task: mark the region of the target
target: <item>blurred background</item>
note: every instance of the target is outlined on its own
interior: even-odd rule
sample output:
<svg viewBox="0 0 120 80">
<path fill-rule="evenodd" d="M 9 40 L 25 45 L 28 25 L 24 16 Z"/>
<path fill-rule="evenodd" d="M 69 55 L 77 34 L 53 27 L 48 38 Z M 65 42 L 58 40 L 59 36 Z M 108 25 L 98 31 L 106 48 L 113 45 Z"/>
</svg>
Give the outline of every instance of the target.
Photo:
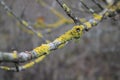
<svg viewBox="0 0 120 80">
<path fill-rule="evenodd" d="M 65 47 L 58 50 L 52 51 L 51 54 L 46 57 L 43 61 L 31 68 L 21 72 L 9 72 L 0 70 L 0 80 L 120 80 L 120 19 L 118 20 L 114 20 L 110 18 L 108 18 L 104 20 L 99 24 L 81 37 L 81 39 L 77 40 L 70 41 Z M 11 51 L 16 50 L 19 52 L 32 50 L 34 48 L 44 43 L 46 43 L 35 35 L 27 33 L 25 28 L 21 25 L 18 26 L 18 23 L 16 19 L 7 15 L 7 14 L 3 7 L 0 4 L 0 51 L 3 52 L 13 52 Z M 29 22 L 32 24 L 36 22 L 39 19 L 49 24 L 49 23 L 53 23 L 58 20 L 58 17 L 51 12 L 48 8 L 43 6 L 36 1 L 34 0 L 5 0 L 6 3 L 12 10 L 16 15 Z M 34 28 L 35 30 L 40 31 L 44 33 L 44 37 L 49 40 L 52 41 L 68 30 L 72 28 L 74 24 L 70 23 L 72 24 L 66 24 L 59 26 L 56 28 L 52 28 L 52 31 L 48 32 L 44 32 L 47 28 L 35 27 Z M 78 0 L 64 0 L 67 5 L 72 9 L 75 14 L 76 15 L 81 18 L 91 18 L 89 17 L 93 15 L 91 13 L 87 12 L 87 10 L 84 11 L 85 7 L 82 12 L 80 1 Z M 70 19 L 65 13 L 63 10 L 55 0 L 42 0 L 50 6 L 58 11 L 67 18 Z M 85 0 L 85 3 L 89 6 L 94 9 L 98 12 L 100 11 L 99 7 L 94 4 L 89 0 Z M 101 3 L 101 5 L 105 5 L 103 4 Z"/>
</svg>

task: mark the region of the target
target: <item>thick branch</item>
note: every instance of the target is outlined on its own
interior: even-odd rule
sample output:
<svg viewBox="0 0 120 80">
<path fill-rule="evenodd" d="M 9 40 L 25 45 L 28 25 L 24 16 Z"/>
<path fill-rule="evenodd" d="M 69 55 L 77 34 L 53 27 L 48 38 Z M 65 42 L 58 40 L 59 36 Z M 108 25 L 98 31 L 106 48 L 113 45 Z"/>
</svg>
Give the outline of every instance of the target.
<svg viewBox="0 0 120 80">
<path fill-rule="evenodd" d="M 69 41 L 73 39 L 77 39 L 81 37 L 87 26 L 87 29 L 90 29 L 98 24 L 103 18 L 106 13 L 108 14 L 110 14 L 106 12 L 108 12 L 108 9 L 105 9 L 104 11 L 99 14 L 94 14 L 92 19 L 91 19 L 87 22 L 86 22 L 81 25 L 74 26 L 73 28 L 62 35 L 56 39 L 52 42 L 47 44 L 42 44 L 41 46 L 36 48 L 31 51 L 27 52 L 29 51 L 19 53 L 15 52 L 11 53 L 4 53 L 0 52 L 0 61 L 3 62 L 17 62 L 17 63 L 29 61 L 30 60 L 35 59 L 34 61 L 22 66 L 18 67 L 19 70 L 22 70 L 30 67 L 34 65 L 34 64 L 39 62 L 40 61 L 45 58 L 45 56 L 49 54 L 51 50 L 52 51 L 55 50 L 61 47 L 62 46 L 63 46 Z M 12 70 L 16 68 L 0 67 L 1 68 L 5 70 Z M 112 9 L 113 13 L 118 7 L 116 7 L 116 9 L 113 5 L 114 9 Z M 109 15 L 105 15 L 107 16 Z"/>
<path fill-rule="evenodd" d="M 36 48 L 31 51 L 27 52 L 29 51 L 18 53 L 13 52 L 15 53 L 0 53 L 0 61 L 5 62 L 5 61 L 12 62 L 25 62 L 29 60 L 34 59 L 43 55 L 49 54 L 49 52 L 58 48 L 62 45 L 65 44 L 70 40 L 76 38 L 74 39 L 79 38 L 80 38 L 83 32 L 86 27 L 89 29 L 93 27 L 94 26 L 99 23 L 100 20 L 101 22 L 102 16 L 106 11 L 101 15 L 98 14 L 94 15 L 94 18 L 89 20 L 89 21 L 84 23 L 84 25 L 75 26 L 70 30 L 65 33 L 58 38 L 52 42 L 48 44 L 43 44 L 39 47 Z"/>
</svg>

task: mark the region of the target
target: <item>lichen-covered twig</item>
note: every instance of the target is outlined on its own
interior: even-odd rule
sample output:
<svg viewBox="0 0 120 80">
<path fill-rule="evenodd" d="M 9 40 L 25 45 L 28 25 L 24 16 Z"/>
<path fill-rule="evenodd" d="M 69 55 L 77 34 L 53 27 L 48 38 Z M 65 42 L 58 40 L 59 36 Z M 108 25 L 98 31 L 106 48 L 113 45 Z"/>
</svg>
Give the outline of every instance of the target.
<svg viewBox="0 0 120 80">
<path fill-rule="evenodd" d="M 92 0 L 101 10 L 105 9 L 95 0 Z"/>
<path fill-rule="evenodd" d="M 88 21 L 90 22 L 87 22 L 83 23 L 87 26 L 81 25 L 75 26 L 70 30 L 66 32 L 66 33 L 62 35 L 58 38 L 56 39 L 52 42 L 48 44 L 43 44 L 39 47 L 36 48 L 31 51 L 27 52 L 26 50 L 26 52 L 16 53 L 9 53 L 11 54 L 7 53 L 0 53 L 0 61 L 3 62 L 25 62 L 36 58 L 40 59 L 39 58 L 41 59 L 37 61 L 40 61 L 44 58 L 46 58 L 44 57 L 50 53 L 50 51 L 54 50 L 58 48 L 62 45 L 65 45 L 68 41 L 73 39 L 77 39 L 81 37 L 85 29 L 85 27 L 89 28 L 89 29 L 98 24 L 99 22 L 100 21 L 101 21 L 103 14 L 103 12 L 101 16 L 101 14 L 99 15 L 94 16 L 94 18 L 90 20 Z M 28 65 L 26 64 L 27 65 L 23 67 L 19 67 L 20 70 L 30 67 L 34 65 L 36 61 L 34 62 L 33 62 Z M 13 70 L 13 68 L 9 69 L 11 68 L 4 67 L 1 67 L 2 69 Z"/>
<path fill-rule="evenodd" d="M 73 20 L 75 24 L 80 25 L 81 23 L 81 22 L 77 16 L 75 16 L 75 15 L 67 5 L 61 0 L 56 0 L 59 4 L 64 10 L 69 17 Z"/>
<path fill-rule="evenodd" d="M 12 16 L 16 18 L 20 23 L 21 24 L 26 28 L 31 31 L 37 36 L 43 40 L 43 41 L 48 42 L 48 40 L 43 36 L 41 32 L 39 32 L 34 29 L 33 28 L 28 22 L 22 19 L 15 14 L 6 4 L 3 0 L 0 0 L 0 3 L 4 8 L 9 16 Z"/>
<path fill-rule="evenodd" d="M 51 28 L 49 27 L 54 28 L 55 28 L 65 24 L 73 24 L 74 23 L 71 19 L 65 18 L 65 16 L 60 13 L 60 12 L 46 4 L 43 0 L 36 0 L 39 4 L 47 8 L 54 14 L 59 18 L 59 20 L 51 24 L 48 24 L 38 19 L 38 21 L 35 25 L 35 26 L 39 25 L 37 26 L 42 25 L 42 27 L 44 27 L 47 28 L 45 27 Z M 83 22 L 83 19 L 80 19 L 81 22 Z"/>
<path fill-rule="evenodd" d="M 90 8 L 81 0 L 80 0 L 81 4 L 87 9 L 88 9 L 89 12 L 93 14 L 96 12 L 91 8 Z"/>
<path fill-rule="evenodd" d="M 28 51 L 19 53 L 15 52 L 11 53 L 4 53 L 0 52 L 0 61 L 3 62 L 13 62 L 17 63 L 24 62 L 31 60 L 34 60 L 22 66 L 20 66 L 18 65 L 16 69 L 16 67 L 12 67 L 11 69 L 11 67 L 1 66 L 0 68 L 4 70 L 13 71 L 20 71 L 31 67 L 36 63 L 40 62 L 42 60 L 49 54 L 50 54 L 50 52 L 59 48 L 62 46 L 63 46 L 69 41 L 73 39 L 77 39 L 81 37 L 85 31 L 86 27 L 88 29 L 90 29 L 98 24 L 102 20 L 104 16 L 109 16 L 105 14 L 109 14 L 108 10 L 110 9 L 105 8 L 107 9 L 104 9 L 101 13 L 93 15 L 93 19 L 92 17 L 89 21 L 83 23 L 80 25 L 72 26 L 74 27 L 70 30 L 66 32 L 62 35 L 56 39 L 52 42 L 47 44 L 43 44 L 40 46 L 36 48 L 31 51 Z M 116 5 L 118 6 L 112 6 L 112 11 L 114 11 L 112 12 L 117 11 L 115 10 L 119 8 L 120 10 L 120 6 Z M 111 10 L 111 7 L 110 8 Z"/>
<path fill-rule="evenodd" d="M 34 25 L 34 27 L 38 28 L 39 26 L 43 28 L 49 28 L 48 32 L 51 32 L 53 30 L 50 28 L 57 28 L 63 25 L 68 24 L 73 24 L 74 23 L 72 19 L 69 19 L 67 18 L 62 14 L 54 8 L 50 6 L 42 0 L 36 0 L 38 4 L 42 5 L 42 6 L 47 8 L 48 9 L 55 15 L 59 18 L 59 20 L 53 23 L 47 23 L 42 20 L 44 19 L 41 19 L 41 17 L 37 19 L 37 20 Z M 79 19 L 81 22 L 85 22 L 87 20 L 85 18 L 81 18 Z M 45 32 L 46 32 L 46 31 L 45 30 Z"/>
<path fill-rule="evenodd" d="M 69 19 L 65 18 L 65 16 L 64 16 L 59 12 L 55 9 L 50 6 L 43 1 L 41 0 L 36 0 L 39 4 L 47 8 L 54 14 L 59 18 L 59 20 L 53 23 L 49 24 L 48 24 L 43 21 L 40 21 L 42 20 L 38 18 L 37 22 L 33 25 L 36 26 L 34 27 L 39 26 L 46 28 L 46 27 L 51 28 L 55 28 L 67 23 L 74 23 Z"/>
</svg>

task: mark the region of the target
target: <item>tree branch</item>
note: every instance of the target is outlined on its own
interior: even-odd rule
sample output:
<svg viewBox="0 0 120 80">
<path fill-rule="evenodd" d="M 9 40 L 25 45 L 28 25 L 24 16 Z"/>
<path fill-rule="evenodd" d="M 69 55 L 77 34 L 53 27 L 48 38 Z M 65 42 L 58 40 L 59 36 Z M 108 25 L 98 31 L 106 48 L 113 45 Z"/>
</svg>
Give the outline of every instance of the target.
<svg viewBox="0 0 120 80">
<path fill-rule="evenodd" d="M 29 61 L 30 61 L 32 62 L 26 64 L 22 66 L 18 66 L 16 69 L 16 67 L 10 68 L 11 67 L 1 66 L 0 68 L 4 70 L 13 71 L 20 71 L 31 67 L 36 63 L 40 62 L 42 60 L 49 54 L 50 54 L 50 52 L 59 48 L 62 46 L 65 46 L 67 42 L 73 39 L 77 39 L 81 37 L 85 31 L 86 27 L 88 29 L 90 29 L 98 24 L 102 20 L 104 16 L 108 16 L 109 12 L 108 13 L 109 9 L 104 9 L 101 13 L 97 14 L 94 14 L 92 19 L 91 19 L 86 22 L 82 23 L 82 25 L 78 25 L 74 26 L 73 27 L 72 29 L 66 32 L 62 35 L 54 40 L 54 41 L 47 44 L 43 44 L 40 46 L 36 48 L 35 47 L 32 51 L 28 51 L 17 53 L 16 51 L 12 52 L 14 53 L 0 52 L 0 62 L 6 62 L 21 63 Z M 113 12 L 117 10 L 116 9 L 120 8 L 120 6 L 112 6 L 111 8 L 110 6 L 110 10 L 112 7 L 112 10 Z M 34 60 L 32 59 L 36 59 Z M 30 60 L 32 60 L 34 61 L 32 61 Z"/>
</svg>

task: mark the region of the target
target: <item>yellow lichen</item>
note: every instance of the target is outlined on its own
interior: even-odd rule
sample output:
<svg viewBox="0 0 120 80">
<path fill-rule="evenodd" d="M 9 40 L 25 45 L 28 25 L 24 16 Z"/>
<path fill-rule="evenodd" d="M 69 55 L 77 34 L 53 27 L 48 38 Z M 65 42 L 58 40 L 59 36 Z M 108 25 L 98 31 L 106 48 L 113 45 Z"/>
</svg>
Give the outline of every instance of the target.
<svg viewBox="0 0 120 80">
<path fill-rule="evenodd" d="M 78 26 L 73 26 L 75 27 L 71 30 L 70 30 L 64 34 L 62 35 L 58 38 L 56 40 L 62 43 L 66 43 L 65 42 L 72 39 L 73 38 L 78 38 L 82 35 L 84 27 L 85 26 L 82 25 Z"/>
<path fill-rule="evenodd" d="M 89 22 L 88 22 L 83 23 L 87 26 L 87 29 L 90 29 L 92 26 L 93 25 Z"/>
<path fill-rule="evenodd" d="M 10 70 L 10 68 L 5 66 L 0 66 L 1 69 L 6 70 Z"/>
<path fill-rule="evenodd" d="M 36 63 L 32 61 L 32 62 L 25 64 L 27 65 L 25 65 L 21 67 L 25 69 L 30 67 L 34 65 Z"/>
<path fill-rule="evenodd" d="M 93 15 L 95 20 L 99 20 L 99 22 L 102 18 L 102 15 L 101 15 L 94 13 Z"/>
<path fill-rule="evenodd" d="M 42 53 L 47 53 L 48 54 L 50 50 L 50 46 L 47 44 L 42 44 L 41 46 L 34 49 L 35 52 L 39 55 L 44 54 Z"/>
<path fill-rule="evenodd" d="M 25 26 L 29 26 L 29 24 L 24 20 L 22 20 L 22 24 Z"/>
<path fill-rule="evenodd" d="M 18 56 L 17 55 L 17 51 L 13 51 L 13 54 L 12 55 L 15 60 Z"/>
<path fill-rule="evenodd" d="M 70 12 L 70 8 L 65 4 L 62 5 L 64 9 L 68 12 Z"/>
</svg>

